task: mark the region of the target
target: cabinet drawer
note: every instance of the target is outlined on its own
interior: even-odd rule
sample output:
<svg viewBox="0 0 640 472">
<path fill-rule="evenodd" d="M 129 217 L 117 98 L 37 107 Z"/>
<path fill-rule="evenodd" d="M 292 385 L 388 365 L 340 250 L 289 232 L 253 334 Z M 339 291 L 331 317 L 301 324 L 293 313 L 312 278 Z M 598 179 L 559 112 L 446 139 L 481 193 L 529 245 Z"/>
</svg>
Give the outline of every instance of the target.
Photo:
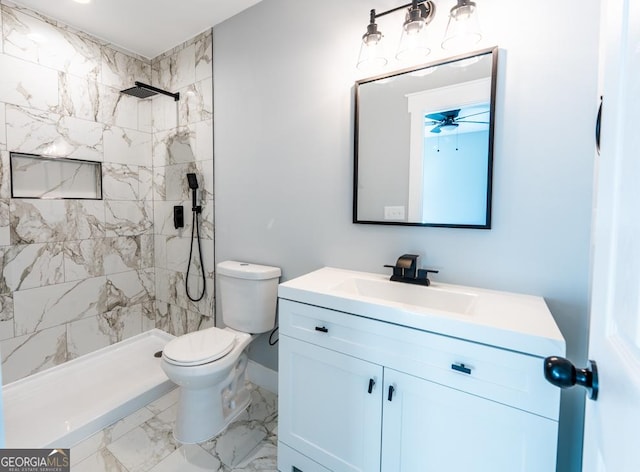
<svg viewBox="0 0 640 472">
<path fill-rule="evenodd" d="M 279 309 L 280 330 L 282 334 L 305 341 L 450 387 L 543 416 L 558 421 L 560 391 L 544 380 L 542 358 L 406 327 L 287 300 L 280 298 Z"/>
</svg>

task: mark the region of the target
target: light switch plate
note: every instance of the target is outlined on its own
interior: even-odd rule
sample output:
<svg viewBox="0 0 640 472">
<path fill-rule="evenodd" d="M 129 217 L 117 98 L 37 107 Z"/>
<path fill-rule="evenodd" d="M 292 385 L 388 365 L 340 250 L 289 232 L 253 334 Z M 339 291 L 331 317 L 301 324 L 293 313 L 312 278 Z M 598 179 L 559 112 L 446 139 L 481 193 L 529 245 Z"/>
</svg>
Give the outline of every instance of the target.
<svg viewBox="0 0 640 472">
<path fill-rule="evenodd" d="M 384 206 L 384 220 L 392 220 L 396 221 L 401 220 L 405 220 L 405 206 Z"/>
</svg>

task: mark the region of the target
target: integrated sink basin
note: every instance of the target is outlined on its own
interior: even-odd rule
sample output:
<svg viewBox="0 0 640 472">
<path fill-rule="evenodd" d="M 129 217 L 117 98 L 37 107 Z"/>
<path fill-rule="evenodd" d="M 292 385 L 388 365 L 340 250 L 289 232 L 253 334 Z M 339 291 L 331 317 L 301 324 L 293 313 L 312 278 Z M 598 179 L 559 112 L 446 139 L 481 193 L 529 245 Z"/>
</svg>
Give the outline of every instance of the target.
<svg viewBox="0 0 640 472">
<path fill-rule="evenodd" d="M 332 290 L 350 295 L 374 298 L 378 300 L 404 304 L 422 308 L 468 315 L 478 295 L 468 293 L 448 290 L 440 288 L 406 284 L 401 282 L 392 282 L 388 280 L 379 280 L 356 277 L 351 277 L 332 287 Z"/>
<path fill-rule="evenodd" d="M 336 311 L 345 316 L 357 316 L 462 339 L 472 339 L 476 342 L 545 357 L 551 352 L 564 352 L 565 347 L 564 340 L 544 300 L 540 297 L 444 283 L 436 281 L 427 287 L 389 280 L 390 274 L 380 274 L 325 267 L 280 284 L 278 290 L 279 298 Z M 332 330 L 331 326 L 321 325 L 325 328 Z"/>
</svg>

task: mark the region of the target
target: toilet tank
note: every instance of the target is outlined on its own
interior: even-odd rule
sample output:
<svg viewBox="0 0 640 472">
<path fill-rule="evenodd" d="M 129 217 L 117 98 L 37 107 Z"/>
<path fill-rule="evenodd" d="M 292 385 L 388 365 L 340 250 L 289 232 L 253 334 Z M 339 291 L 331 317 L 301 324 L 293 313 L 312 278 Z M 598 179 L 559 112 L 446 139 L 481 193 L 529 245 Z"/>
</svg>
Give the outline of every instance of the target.
<svg viewBox="0 0 640 472">
<path fill-rule="evenodd" d="M 267 332 L 274 328 L 276 316 L 277 293 L 279 278 L 281 274 L 280 268 L 235 261 L 225 261 L 217 264 L 217 271 L 219 294 L 221 300 L 222 320 L 225 325 L 236 330 L 252 334 Z"/>
</svg>

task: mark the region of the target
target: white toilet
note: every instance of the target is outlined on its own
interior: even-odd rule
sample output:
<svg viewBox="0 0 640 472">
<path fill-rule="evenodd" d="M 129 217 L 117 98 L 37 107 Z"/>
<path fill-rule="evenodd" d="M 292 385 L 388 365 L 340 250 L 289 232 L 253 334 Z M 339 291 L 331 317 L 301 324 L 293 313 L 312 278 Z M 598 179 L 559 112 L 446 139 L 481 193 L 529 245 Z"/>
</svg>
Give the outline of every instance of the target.
<svg viewBox="0 0 640 472">
<path fill-rule="evenodd" d="M 278 282 L 281 272 L 279 268 L 226 260 L 217 265 L 218 295 L 221 299 L 222 320 L 226 326 L 222 329 L 213 327 L 181 336 L 167 343 L 163 351 L 161 366 L 167 376 L 180 387 L 176 424 L 173 432 L 176 440 L 187 444 L 203 442 L 221 433 L 250 403 L 250 394 L 245 385 L 245 372 L 248 358 L 246 350 L 250 343 L 258 334 L 272 330 L 275 324 Z"/>
</svg>

